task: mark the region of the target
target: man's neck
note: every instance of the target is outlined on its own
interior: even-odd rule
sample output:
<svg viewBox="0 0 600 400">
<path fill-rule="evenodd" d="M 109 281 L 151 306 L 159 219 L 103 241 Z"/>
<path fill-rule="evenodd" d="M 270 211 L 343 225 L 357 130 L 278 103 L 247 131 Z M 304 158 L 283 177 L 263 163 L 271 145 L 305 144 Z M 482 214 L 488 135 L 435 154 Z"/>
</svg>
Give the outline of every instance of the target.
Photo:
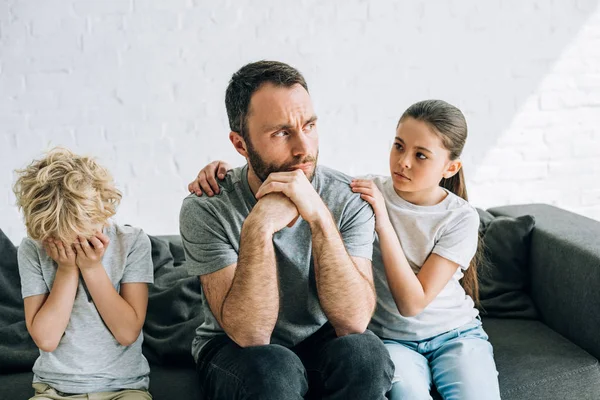
<svg viewBox="0 0 600 400">
<path fill-rule="evenodd" d="M 247 178 L 250 189 L 253 195 L 255 195 L 258 191 L 263 182 L 260 179 L 255 173 L 250 165 L 248 164 L 247 174 Z"/>
</svg>

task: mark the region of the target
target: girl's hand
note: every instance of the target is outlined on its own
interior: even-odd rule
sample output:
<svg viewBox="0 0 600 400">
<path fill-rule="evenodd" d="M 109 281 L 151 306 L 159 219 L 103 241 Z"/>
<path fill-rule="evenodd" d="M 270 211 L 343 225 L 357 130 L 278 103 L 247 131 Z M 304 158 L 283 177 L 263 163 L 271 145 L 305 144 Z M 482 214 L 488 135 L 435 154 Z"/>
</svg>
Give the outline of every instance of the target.
<svg viewBox="0 0 600 400">
<path fill-rule="evenodd" d="M 99 231 L 97 234 L 89 239 L 86 239 L 82 237 L 77 238 L 78 241 L 74 244 L 76 251 L 76 263 L 80 270 L 89 269 L 102 266 L 101 262 L 106 248 L 110 241 L 108 237 Z"/>
<path fill-rule="evenodd" d="M 232 169 L 233 167 L 224 161 L 213 161 L 200 170 L 195 180 L 192 181 L 188 186 L 188 190 L 190 193 L 194 193 L 198 196 L 202 196 L 204 192 L 210 197 L 221 192 L 220 191 L 219 185 L 215 177 L 221 180 L 225 178 L 227 171 Z"/>
<path fill-rule="evenodd" d="M 76 270 L 77 268 L 76 259 L 76 255 L 74 249 L 70 246 L 64 245 L 61 241 L 49 238 L 42 242 L 44 248 L 49 257 L 57 263 L 59 268 L 62 268 Z"/>
<path fill-rule="evenodd" d="M 385 224 L 389 224 L 389 218 L 383 196 L 373 181 L 364 179 L 353 179 L 351 186 L 353 192 L 361 194 L 361 198 L 368 202 L 372 207 L 375 213 L 376 223 L 376 230 L 382 228 Z"/>
</svg>

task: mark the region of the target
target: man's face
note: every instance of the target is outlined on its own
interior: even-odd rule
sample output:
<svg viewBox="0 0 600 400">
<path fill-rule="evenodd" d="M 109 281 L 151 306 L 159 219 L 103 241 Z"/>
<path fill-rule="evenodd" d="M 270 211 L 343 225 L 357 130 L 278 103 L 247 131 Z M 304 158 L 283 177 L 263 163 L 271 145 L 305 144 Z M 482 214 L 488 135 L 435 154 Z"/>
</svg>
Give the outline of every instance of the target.
<svg viewBox="0 0 600 400">
<path fill-rule="evenodd" d="M 311 182 L 317 165 L 318 151 L 318 137 L 316 125 L 316 117 L 309 94 L 301 85 L 297 84 L 291 87 L 278 87 L 269 83 L 264 85 L 252 95 L 247 120 L 246 132 L 248 133 L 246 141 L 246 148 L 250 165 L 258 178 L 262 181 L 266 180 L 269 174 L 273 172 L 281 172 L 301 169 Z"/>
</svg>

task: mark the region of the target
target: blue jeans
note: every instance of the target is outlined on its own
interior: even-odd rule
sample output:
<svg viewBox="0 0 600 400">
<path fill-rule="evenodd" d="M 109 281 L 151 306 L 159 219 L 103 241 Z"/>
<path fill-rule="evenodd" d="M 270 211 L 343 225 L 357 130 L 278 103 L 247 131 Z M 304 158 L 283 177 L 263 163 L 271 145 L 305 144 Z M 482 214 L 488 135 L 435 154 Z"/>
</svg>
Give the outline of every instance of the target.
<svg viewBox="0 0 600 400">
<path fill-rule="evenodd" d="M 388 395 L 391 400 L 409 399 L 414 400 L 431 399 L 430 389 L 433 382 L 443 400 L 500 399 L 498 376 L 493 356 L 493 350 L 487 335 L 481 326 L 481 321 L 476 320 L 461 327 L 428 339 L 419 341 L 383 340 L 395 365 L 395 372 L 392 388 Z"/>
</svg>

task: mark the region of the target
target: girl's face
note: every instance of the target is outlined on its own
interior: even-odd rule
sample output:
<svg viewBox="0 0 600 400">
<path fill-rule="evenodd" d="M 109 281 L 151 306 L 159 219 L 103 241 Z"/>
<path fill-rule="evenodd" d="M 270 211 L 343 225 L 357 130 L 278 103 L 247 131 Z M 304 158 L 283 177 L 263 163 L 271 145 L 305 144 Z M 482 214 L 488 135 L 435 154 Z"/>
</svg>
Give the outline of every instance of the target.
<svg viewBox="0 0 600 400">
<path fill-rule="evenodd" d="M 458 172 L 461 164 L 459 160 L 450 161 L 449 152 L 444 146 L 438 135 L 424 122 L 411 118 L 407 118 L 398 125 L 394 142 L 390 155 L 390 171 L 393 181 L 393 185 L 397 192 L 413 193 L 433 190 L 438 188 L 440 180 L 444 177 L 448 178 Z"/>
</svg>

